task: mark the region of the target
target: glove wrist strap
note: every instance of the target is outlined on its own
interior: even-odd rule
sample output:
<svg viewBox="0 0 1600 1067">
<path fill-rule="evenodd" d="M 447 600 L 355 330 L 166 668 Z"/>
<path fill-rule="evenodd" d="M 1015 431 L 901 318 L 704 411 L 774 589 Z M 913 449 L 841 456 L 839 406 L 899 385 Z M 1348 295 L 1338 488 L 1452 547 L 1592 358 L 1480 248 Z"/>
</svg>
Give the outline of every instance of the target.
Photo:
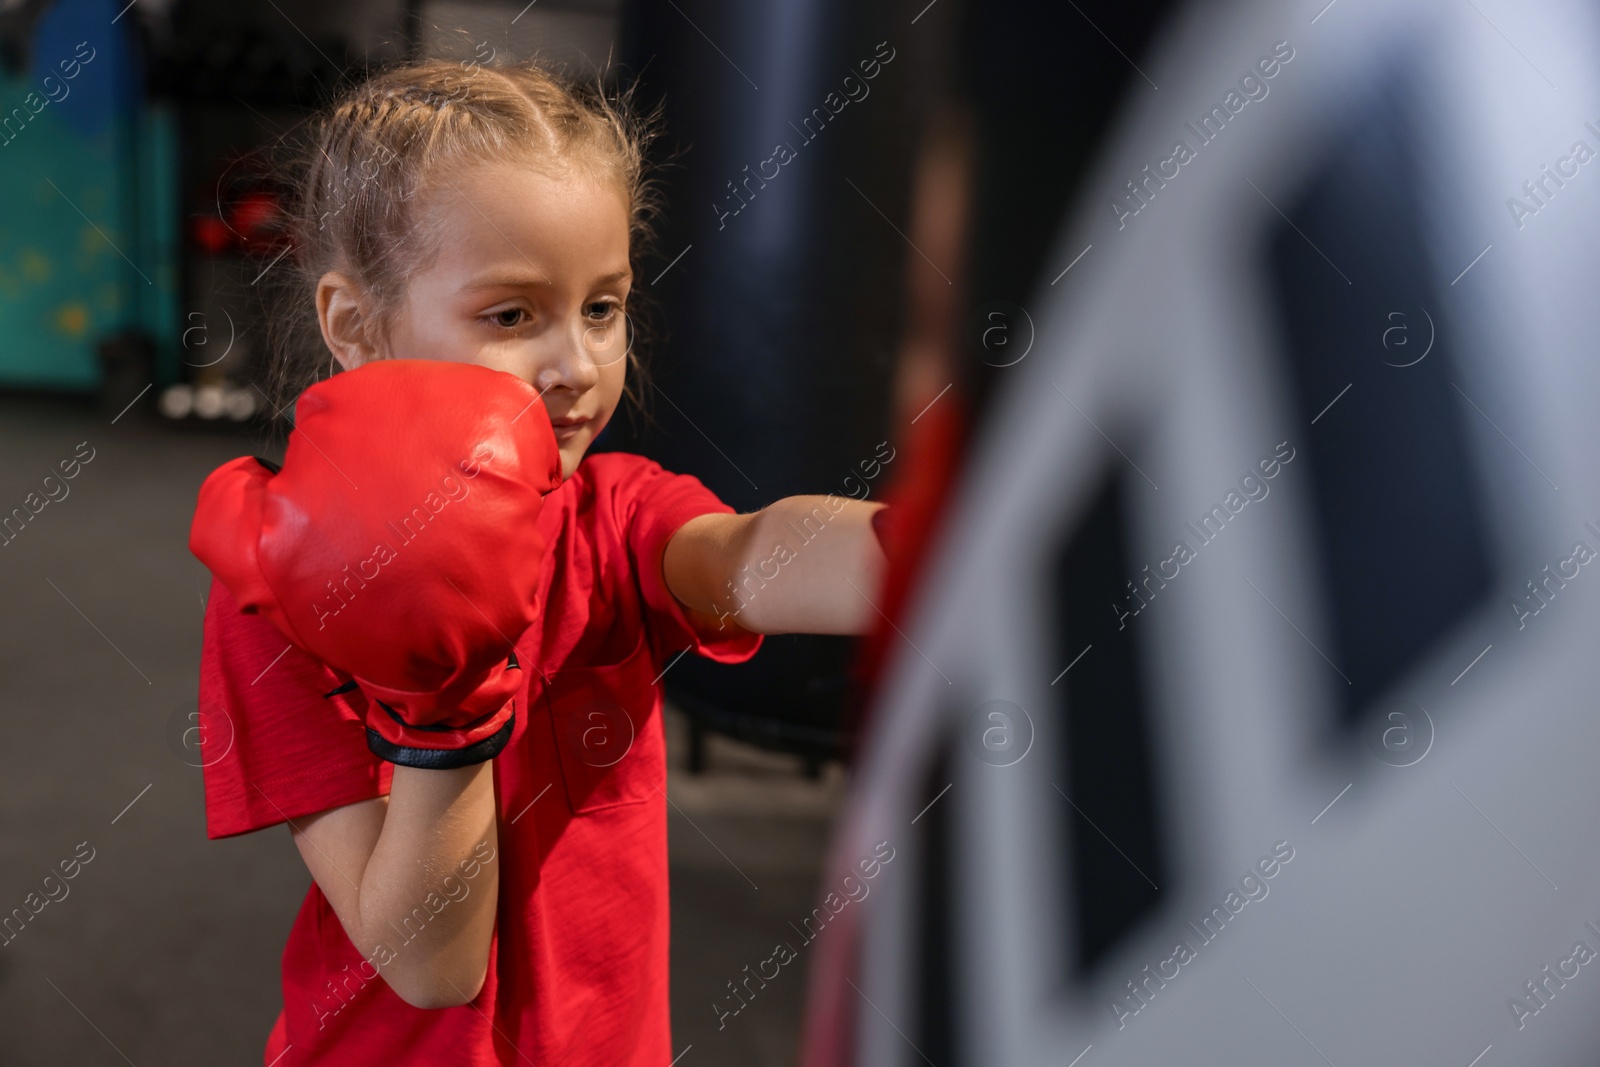
<svg viewBox="0 0 1600 1067">
<path fill-rule="evenodd" d="M 368 727 L 366 732 L 369 749 L 382 759 L 398 765 L 426 769 L 451 769 L 483 763 L 495 757 L 509 742 L 515 723 L 514 712 L 497 732 L 471 745 L 461 748 L 432 749 L 398 744 L 386 738 L 375 729 Z"/>
</svg>

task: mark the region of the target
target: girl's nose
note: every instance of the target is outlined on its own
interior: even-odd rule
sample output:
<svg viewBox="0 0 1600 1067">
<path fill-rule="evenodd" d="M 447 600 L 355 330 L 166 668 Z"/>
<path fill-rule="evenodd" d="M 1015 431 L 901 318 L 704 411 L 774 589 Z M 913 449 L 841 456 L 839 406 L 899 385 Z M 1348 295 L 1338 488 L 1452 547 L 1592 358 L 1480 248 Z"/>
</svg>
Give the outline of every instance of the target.
<svg viewBox="0 0 1600 1067">
<path fill-rule="evenodd" d="M 532 384 L 542 392 L 564 386 L 576 392 L 583 392 L 593 387 L 599 378 L 596 354 L 590 350 L 590 333 L 580 321 L 560 341 L 558 350 L 552 353 L 539 369 Z"/>
</svg>

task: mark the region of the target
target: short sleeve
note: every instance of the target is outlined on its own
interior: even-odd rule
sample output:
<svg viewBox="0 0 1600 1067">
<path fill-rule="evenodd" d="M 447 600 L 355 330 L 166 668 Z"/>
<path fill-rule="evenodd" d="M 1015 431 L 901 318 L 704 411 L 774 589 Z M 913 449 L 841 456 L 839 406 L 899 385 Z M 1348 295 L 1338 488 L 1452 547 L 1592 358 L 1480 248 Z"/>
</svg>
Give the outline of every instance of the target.
<svg viewBox="0 0 1600 1067">
<path fill-rule="evenodd" d="M 762 636 L 743 629 L 730 621 L 719 628 L 715 619 L 688 611 L 667 588 L 663 572 L 663 556 L 668 540 L 690 519 L 706 514 L 734 514 L 734 510 L 691 475 L 668 473 L 655 462 L 636 457 L 627 457 L 636 463 L 623 482 L 628 493 L 625 539 L 644 602 L 647 628 L 654 638 L 658 656 L 669 656 L 687 648 L 702 656 L 721 663 L 738 663 L 750 659 L 760 648 Z"/>
<path fill-rule="evenodd" d="M 367 749 L 364 716 L 343 694 L 328 695 L 349 680 L 291 644 L 266 619 L 243 613 L 225 586 L 214 578 L 206 609 L 199 687 L 199 757 L 203 768 L 208 838 L 214 839 L 247 832 L 388 793 L 392 768 Z"/>
</svg>

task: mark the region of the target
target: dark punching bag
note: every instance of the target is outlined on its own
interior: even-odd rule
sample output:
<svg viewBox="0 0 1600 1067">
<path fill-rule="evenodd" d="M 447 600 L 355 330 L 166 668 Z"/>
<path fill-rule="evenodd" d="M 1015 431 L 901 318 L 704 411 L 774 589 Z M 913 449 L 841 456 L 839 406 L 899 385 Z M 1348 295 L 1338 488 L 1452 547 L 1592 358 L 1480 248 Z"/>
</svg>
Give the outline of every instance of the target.
<svg viewBox="0 0 1600 1067">
<path fill-rule="evenodd" d="M 623 12 L 622 76 L 636 81 L 640 106 L 663 106 L 664 132 L 653 153 L 665 206 L 656 247 L 635 282 L 655 309 L 654 337 L 645 352 L 652 419 L 620 421 L 603 446 L 641 452 L 672 470 L 695 475 L 739 512 L 753 511 L 783 496 L 811 492 L 877 500 L 892 474 L 893 442 L 885 443 L 889 380 L 907 247 L 902 238 L 913 133 L 912 28 L 893 5 L 862 5 L 840 0 L 779 0 L 754 6 L 730 0 L 631 3 Z M 727 667 L 685 655 L 664 678 L 670 697 L 697 725 L 816 759 L 839 754 L 841 715 L 855 642 L 845 637 L 771 636 L 753 662 Z"/>
</svg>

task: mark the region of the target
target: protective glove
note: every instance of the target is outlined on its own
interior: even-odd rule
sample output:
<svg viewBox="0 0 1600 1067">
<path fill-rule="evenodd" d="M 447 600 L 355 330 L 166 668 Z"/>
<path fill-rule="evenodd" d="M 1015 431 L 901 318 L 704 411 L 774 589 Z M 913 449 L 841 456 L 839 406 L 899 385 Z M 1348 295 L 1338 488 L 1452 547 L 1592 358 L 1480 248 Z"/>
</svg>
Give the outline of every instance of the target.
<svg viewBox="0 0 1600 1067">
<path fill-rule="evenodd" d="M 351 678 L 368 699 L 367 738 L 373 753 L 396 764 L 430 768 L 459 767 L 492 759 L 510 739 L 519 674 L 512 646 L 535 620 L 545 546 L 535 526 L 544 497 L 561 483 L 561 462 L 554 433 L 537 391 L 514 375 L 469 364 L 423 360 L 379 360 L 337 375 L 303 392 L 281 469 L 256 457 L 242 457 L 218 468 L 203 483 L 190 536 L 190 550 L 228 587 L 244 612 L 263 614 L 294 644 Z"/>
</svg>

